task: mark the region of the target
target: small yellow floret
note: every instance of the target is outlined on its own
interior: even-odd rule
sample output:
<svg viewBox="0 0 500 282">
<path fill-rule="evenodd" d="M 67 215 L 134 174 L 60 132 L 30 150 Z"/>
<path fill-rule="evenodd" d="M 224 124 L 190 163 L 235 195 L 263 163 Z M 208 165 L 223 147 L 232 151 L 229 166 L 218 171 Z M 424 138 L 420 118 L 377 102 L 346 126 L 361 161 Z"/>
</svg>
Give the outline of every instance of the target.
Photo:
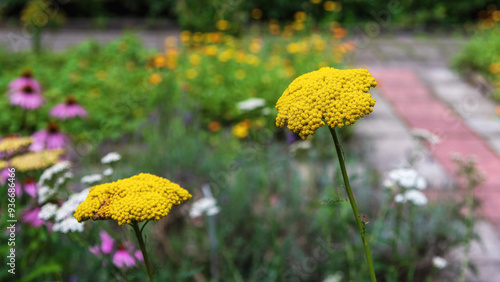
<svg viewBox="0 0 500 282">
<path fill-rule="evenodd" d="M 324 67 L 319 70 L 305 74 L 295 79 L 284 92 L 277 102 L 276 107 L 278 111 L 278 115 L 276 119 L 276 126 L 281 127 L 286 125 L 291 130 L 296 133 L 303 139 L 315 134 L 316 129 L 325 125 L 325 121 L 332 129 L 336 126 L 340 128 L 346 125 L 354 124 L 356 120 L 372 112 L 376 101 L 371 96 L 368 92 L 371 87 L 375 87 L 377 84 L 371 74 L 366 69 L 360 69 L 340 70 L 328 67 Z"/>
<path fill-rule="evenodd" d="M 97 220 L 104 220 L 109 219 L 116 220 L 120 225 L 134 221 L 139 222 L 150 220 L 158 221 L 167 215 L 173 205 L 178 205 L 188 200 L 192 197 L 187 190 L 172 182 L 167 179 L 149 174 L 142 173 L 126 179 L 119 180 L 115 182 L 98 185 L 91 188 L 86 200 L 78 206 L 73 216 L 80 222 L 90 219 Z"/>
</svg>

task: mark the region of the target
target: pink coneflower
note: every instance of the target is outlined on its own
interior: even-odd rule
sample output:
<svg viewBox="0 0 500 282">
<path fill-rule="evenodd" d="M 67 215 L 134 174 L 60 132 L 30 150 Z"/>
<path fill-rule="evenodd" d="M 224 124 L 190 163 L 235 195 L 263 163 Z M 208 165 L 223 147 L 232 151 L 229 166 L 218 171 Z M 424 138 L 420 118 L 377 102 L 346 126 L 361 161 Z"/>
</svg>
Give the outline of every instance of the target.
<svg viewBox="0 0 500 282">
<path fill-rule="evenodd" d="M 76 99 L 72 96 L 68 96 L 65 101 L 65 102 L 57 105 L 52 108 L 50 112 L 50 116 L 59 118 L 63 120 L 70 118 L 74 118 L 77 116 L 83 118 L 87 117 L 87 113 L 85 109 L 79 104 L 77 103 Z"/>
<path fill-rule="evenodd" d="M 36 197 L 37 195 L 38 186 L 37 185 L 34 178 L 26 178 L 23 182 L 23 187 L 25 192 L 32 197 Z"/>
<path fill-rule="evenodd" d="M 10 92 L 9 96 L 9 100 L 11 104 L 27 109 L 31 110 L 39 108 L 44 104 L 45 100 L 41 92 L 36 91 L 36 89 L 28 85 L 20 89 L 16 89 Z"/>
<path fill-rule="evenodd" d="M 22 90 L 24 88 L 29 86 L 30 87 L 36 92 L 41 93 L 41 86 L 39 82 L 36 79 L 32 78 L 32 74 L 30 70 L 25 70 L 20 77 L 16 79 L 9 83 L 8 87 L 9 89 L 10 94 L 11 93 Z"/>
<path fill-rule="evenodd" d="M 136 265 L 136 263 L 134 257 L 129 253 L 130 246 L 125 247 L 125 244 L 120 243 L 117 250 L 113 256 L 112 261 L 117 267 L 122 268 L 131 267 Z"/>
<path fill-rule="evenodd" d="M 46 129 L 40 130 L 36 132 L 32 135 L 33 141 L 30 147 L 30 151 L 41 151 L 45 149 L 54 149 L 63 148 L 69 140 L 67 136 L 59 131 L 59 126 L 57 122 L 50 121 L 48 124 Z"/>
<path fill-rule="evenodd" d="M 41 208 L 39 207 L 35 207 L 31 208 L 28 208 L 23 211 L 21 215 L 21 220 L 26 223 L 30 224 L 30 226 L 34 227 L 38 227 L 42 225 L 43 225 L 44 221 L 38 217 Z"/>
</svg>

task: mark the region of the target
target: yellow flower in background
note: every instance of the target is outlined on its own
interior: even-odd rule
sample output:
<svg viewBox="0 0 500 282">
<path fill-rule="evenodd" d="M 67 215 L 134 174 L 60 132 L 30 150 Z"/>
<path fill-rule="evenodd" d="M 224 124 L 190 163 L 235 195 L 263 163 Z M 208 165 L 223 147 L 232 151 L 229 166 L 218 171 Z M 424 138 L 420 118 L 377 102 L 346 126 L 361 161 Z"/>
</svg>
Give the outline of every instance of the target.
<svg viewBox="0 0 500 282">
<path fill-rule="evenodd" d="M 194 69 L 189 69 L 185 71 L 186 78 L 190 79 L 194 79 L 198 76 L 198 72 Z"/>
<path fill-rule="evenodd" d="M 324 119 L 329 127 L 333 128 L 347 125 L 354 124 L 356 120 L 372 112 L 375 101 L 368 92 L 371 87 L 375 87 L 377 84 L 371 74 L 366 69 L 358 69 L 340 70 L 333 68 L 326 67 L 300 76 L 293 81 L 284 92 L 277 102 L 276 107 L 278 111 L 278 115 L 276 119 L 276 126 L 281 127 L 286 125 L 289 129 L 298 134 L 301 138 L 305 139 L 310 135 L 314 135 L 316 130 L 325 125 Z"/>
<path fill-rule="evenodd" d="M 294 16 L 295 20 L 295 21 L 300 22 L 304 22 L 306 20 L 307 16 L 305 12 L 303 11 L 299 11 L 297 12 L 296 12 Z"/>
<path fill-rule="evenodd" d="M 152 74 L 149 78 L 149 81 L 151 84 L 156 85 L 162 82 L 162 78 L 160 74 L 156 73 Z"/>
<path fill-rule="evenodd" d="M 324 4 L 324 10 L 329 11 L 334 11 L 336 8 L 336 3 L 332 1 L 326 1 Z"/>
<path fill-rule="evenodd" d="M 34 140 L 30 137 L 5 137 L 7 138 L 3 138 L 0 142 L 0 152 L 9 153 L 15 152 L 16 151 L 31 144 Z"/>
<path fill-rule="evenodd" d="M 96 75 L 97 79 L 103 81 L 107 79 L 108 75 L 109 74 L 105 71 L 99 71 Z"/>
<path fill-rule="evenodd" d="M 233 56 L 234 50 L 232 49 L 227 49 L 229 50 L 225 50 L 218 55 L 218 57 L 219 61 L 224 62 L 226 62 L 230 60 Z"/>
<path fill-rule="evenodd" d="M 248 136 L 249 132 L 249 129 L 246 123 L 240 122 L 233 126 L 232 133 L 237 137 L 241 139 L 242 139 Z"/>
<path fill-rule="evenodd" d="M 164 41 L 165 46 L 167 49 L 170 48 L 176 48 L 177 46 L 177 38 L 174 36 L 168 36 L 167 38 L 166 36 L 165 43 Z"/>
<path fill-rule="evenodd" d="M 221 19 L 216 22 L 216 28 L 219 30 L 224 31 L 229 29 L 230 25 L 230 23 L 226 20 Z"/>
<path fill-rule="evenodd" d="M 300 22 L 294 22 L 293 24 L 293 28 L 298 31 L 306 29 L 305 28 L 305 27 L 304 23 Z"/>
<path fill-rule="evenodd" d="M 239 63 L 241 63 L 245 61 L 246 55 L 244 51 L 243 50 L 239 50 L 236 54 L 236 61 Z"/>
<path fill-rule="evenodd" d="M 118 44 L 118 49 L 120 52 L 124 52 L 128 50 L 128 44 L 127 42 L 123 42 L 123 41 Z"/>
<path fill-rule="evenodd" d="M 74 218 L 81 222 L 91 219 L 96 220 L 104 220 L 111 219 L 117 221 L 119 225 L 152 220 L 157 221 L 165 217 L 174 205 L 178 205 L 188 200 L 192 197 L 187 190 L 183 189 L 179 185 L 164 178 L 145 173 L 141 174 L 114 182 L 98 185 L 91 188 L 85 201 L 78 206 L 74 214 Z"/>
<path fill-rule="evenodd" d="M 321 3 L 322 0 L 310 0 L 310 2 L 314 4 L 318 4 Z"/>
<path fill-rule="evenodd" d="M 186 30 L 180 33 L 180 39 L 183 44 L 188 44 L 191 39 L 191 32 Z"/>
<path fill-rule="evenodd" d="M 205 37 L 205 35 L 203 33 L 199 32 L 195 32 L 192 37 L 192 41 L 196 43 L 200 43 L 204 41 Z"/>
<path fill-rule="evenodd" d="M 201 61 L 201 57 L 197 54 L 193 54 L 189 56 L 189 60 L 190 64 L 196 66 L 200 65 Z"/>
<path fill-rule="evenodd" d="M 239 79 L 240 80 L 244 79 L 246 77 L 246 73 L 245 70 L 240 69 L 236 71 L 235 74 L 235 78 Z"/>
<path fill-rule="evenodd" d="M 263 13 L 262 12 L 260 9 L 256 8 L 251 11 L 251 17 L 257 20 L 261 18 Z"/>
<path fill-rule="evenodd" d="M 2 160 L 0 160 L 0 170 L 1 170 L 7 167 L 7 162 L 6 162 Z"/>
<path fill-rule="evenodd" d="M 490 73 L 495 74 L 499 72 L 500 72 L 500 64 L 498 63 L 493 63 L 489 65 L 488 69 Z"/>
<path fill-rule="evenodd" d="M 269 30 L 270 34 L 274 35 L 278 35 L 280 32 L 280 28 L 279 24 L 275 23 L 273 23 L 269 25 Z"/>
<path fill-rule="evenodd" d="M 94 88 L 92 89 L 91 89 L 90 93 L 91 97 L 95 98 L 99 98 L 101 95 L 101 90 L 98 88 Z"/>
<path fill-rule="evenodd" d="M 250 45 L 249 47 L 249 51 L 252 53 L 259 53 L 262 47 L 261 44 L 261 42 L 253 41 Z"/>
<path fill-rule="evenodd" d="M 218 50 L 217 46 L 213 45 L 209 45 L 204 48 L 205 54 L 206 55 L 212 57 L 217 55 L 218 51 Z"/>
<path fill-rule="evenodd" d="M 61 149 L 54 149 L 52 150 L 46 150 L 38 152 L 32 152 L 26 153 L 22 155 L 17 156 L 11 159 L 11 166 L 22 172 L 34 170 L 41 170 L 53 165 L 58 162 L 60 157 L 65 151 Z"/>
<path fill-rule="evenodd" d="M 260 64 L 260 58 L 258 56 L 250 54 L 251 55 L 247 55 L 245 59 L 245 62 L 250 65 L 255 66 L 261 65 Z"/>
<path fill-rule="evenodd" d="M 133 61 L 127 61 L 125 67 L 126 70 L 128 71 L 132 71 L 134 70 L 136 65 L 135 64 Z"/>
</svg>

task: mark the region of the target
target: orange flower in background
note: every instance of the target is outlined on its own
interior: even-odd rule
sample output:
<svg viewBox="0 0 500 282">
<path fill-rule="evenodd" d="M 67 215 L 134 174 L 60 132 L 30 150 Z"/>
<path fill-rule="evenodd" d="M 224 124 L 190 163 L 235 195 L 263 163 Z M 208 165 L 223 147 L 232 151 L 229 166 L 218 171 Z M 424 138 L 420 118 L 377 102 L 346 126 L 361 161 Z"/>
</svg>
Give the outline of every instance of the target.
<svg viewBox="0 0 500 282">
<path fill-rule="evenodd" d="M 495 21 L 500 21 L 500 11 L 494 11 L 492 14 L 492 20 Z"/>
<path fill-rule="evenodd" d="M 263 12 L 259 9 L 256 8 L 252 10 L 251 13 L 251 17 L 257 20 L 261 18 L 263 13 L 261 13 Z"/>
<path fill-rule="evenodd" d="M 498 105 L 495 110 L 495 111 L 498 117 L 499 116 L 500 118 L 500 105 Z"/>
<path fill-rule="evenodd" d="M 228 29 L 229 29 L 230 23 L 226 20 L 221 19 L 216 22 L 216 28 L 222 31 L 224 31 Z"/>
<path fill-rule="evenodd" d="M 334 36 L 335 38 L 339 38 L 340 39 L 345 37 L 347 33 L 347 32 L 344 28 L 338 27 L 333 29 Z"/>
<path fill-rule="evenodd" d="M 305 12 L 303 11 L 299 11 L 295 13 L 294 17 L 297 22 L 304 22 L 306 20 L 307 16 Z"/>
<path fill-rule="evenodd" d="M 493 63 L 489 65 L 488 69 L 490 73 L 495 74 L 499 72 L 500 72 L 500 64 L 498 63 Z"/>
<path fill-rule="evenodd" d="M 252 121 L 249 119 L 245 119 L 240 123 L 248 129 L 250 129 L 252 126 Z"/>
<path fill-rule="evenodd" d="M 241 139 L 242 139 L 248 136 L 249 132 L 249 130 L 248 123 L 244 121 L 233 126 L 232 133 L 237 137 Z M 251 123 L 250 124 L 251 126 Z"/>
<path fill-rule="evenodd" d="M 280 26 L 276 23 L 271 23 L 269 26 L 269 30 L 270 34 L 274 35 L 278 35 L 280 32 Z"/>
<path fill-rule="evenodd" d="M 216 121 L 213 121 L 209 123 L 208 128 L 211 132 L 216 132 L 220 130 L 221 129 L 221 125 L 220 123 Z"/>
<path fill-rule="evenodd" d="M 162 79 L 161 75 L 157 73 L 152 74 L 149 78 L 149 82 L 154 85 L 156 85 L 160 83 L 161 83 Z"/>
<path fill-rule="evenodd" d="M 156 68 L 158 68 L 165 67 L 166 63 L 165 57 L 161 54 L 157 54 L 154 59 L 153 63 Z"/>
</svg>

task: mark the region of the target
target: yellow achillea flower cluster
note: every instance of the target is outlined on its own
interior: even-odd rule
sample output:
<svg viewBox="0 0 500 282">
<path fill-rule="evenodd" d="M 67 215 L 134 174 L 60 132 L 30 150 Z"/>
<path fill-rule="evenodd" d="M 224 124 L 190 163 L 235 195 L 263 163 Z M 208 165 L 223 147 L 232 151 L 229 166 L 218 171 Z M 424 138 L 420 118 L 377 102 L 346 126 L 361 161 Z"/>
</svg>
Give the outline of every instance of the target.
<svg viewBox="0 0 500 282">
<path fill-rule="evenodd" d="M 89 219 L 98 220 L 114 219 L 120 225 L 134 221 L 139 222 L 151 220 L 158 221 L 167 215 L 173 205 L 178 205 L 192 198 L 189 192 L 178 185 L 164 178 L 145 173 L 140 174 L 126 179 L 119 180 L 115 182 L 98 185 L 91 188 L 86 200 L 78 206 L 74 214 L 74 218 L 81 222 Z"/>
<path fill-rule="evenodd" d="M 9 152 L 7 153 L 13 152 L 23 147 L 25 147 L 31 144 L 33 140 L 32 139 L 31 137 L 9 137 L 2 139 L 0 142 L 0 152 Z"/>
<path fill-rule="evenodd" d="M 356 120 L 372 112 L 376 101 L 371 96 L 368 92 L 371 87 L 375 87 L 377 84 L 371 74 L 366 69 L 358 69 L 340 70 L 328 67 L 325 67 L 318 70 L 303 75 L 295 79 L 284 92 L 277 102 L 276 107 L 278 111 L 278 115 L 276 119 L 276 126 L 281 127 L 287 124 L 288 128 L 299 135 L 303 139 L 315 134 L 316 129 L 325 125 L 325 121 L 331 128 L 354 124 Z"/>
<path fill-rule="evenodd" d="M 0 170 L 6 168 L 7 166 L 7 162 L 6 162 L 2 160 L 0 160 Z"/>
<path fill-rule="evenodd" d="M 10 165 L 20 171 L 28 171 L 33 170 L 44 169 L 48 167 L 53 165 L 58 162 L 60 157 L 65 151 L 61 149 L 54 149 L 50 150 L 47 150 L 39 152 L 31 152 L 11 158 Z"/>
</svg>

